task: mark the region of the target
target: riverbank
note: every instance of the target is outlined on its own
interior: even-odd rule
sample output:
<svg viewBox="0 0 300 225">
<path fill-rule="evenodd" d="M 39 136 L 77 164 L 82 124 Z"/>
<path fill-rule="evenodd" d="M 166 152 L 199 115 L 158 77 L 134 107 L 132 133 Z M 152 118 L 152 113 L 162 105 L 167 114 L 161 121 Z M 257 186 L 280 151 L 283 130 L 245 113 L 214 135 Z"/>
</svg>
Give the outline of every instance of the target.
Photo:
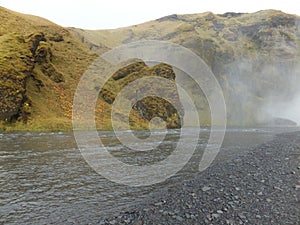
<svg viewBox="0 0 300 225">
<path fill-rule="evenodd" d="M 300 132 L 276 135 L 273 140 L 263 144 L 234 158 L 221 162 L 216 163 L 202 173 L 200 173 L 190 180 L 183 182 L 172 188 L 168 187 L 155 192 L 151 195 L 142 203 L 109 218 L 101 218 L 98 224 L 132 224 L 136 225 L 149 224 L 262 224 L 300 224 Z"/>
</svg>

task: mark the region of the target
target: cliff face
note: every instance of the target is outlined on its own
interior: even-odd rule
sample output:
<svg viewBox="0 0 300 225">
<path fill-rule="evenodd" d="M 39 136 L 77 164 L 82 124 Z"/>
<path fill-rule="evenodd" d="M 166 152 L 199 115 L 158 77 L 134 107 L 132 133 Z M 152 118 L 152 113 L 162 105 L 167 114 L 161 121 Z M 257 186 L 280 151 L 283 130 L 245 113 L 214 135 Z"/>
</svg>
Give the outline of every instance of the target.
<svg viewBox="0 0 300 225">
<path fill-rule="evenodd" d="M 224 93 L 228 112 L 228 122 L 232 125 L 250 125 L 263 122 L 268 116 L 272 116 L 267 113 L 266 107 L 273 102 L 284 102 L 294 97 L 298 92 L 297 82 L 299 82 L 299 58 L 300 52 L 299 48 L 300 26 L 299 17 L 274 10 L 268 10 L 251 14 L 235 13 L 228 13 L 221 15 L 210 13 L 187 15 L 172 15 L 142 24 L 114 30 L 104 30 L 92 31 L 70 28 L 70 31 L 78 37 L 93 50 L 102 53 L 121 44 L 142 40 L 160 40 L 174 42 L 190 49 L 202 58 L 211 69 L 221 85 Z M 203 116 L 200 120 L 205 124 L 209 125 L 209 107 L 203 94 L 191 80 L 176 77 L 188 88 L 188 93 L 192 96 Z"/>
</svg>

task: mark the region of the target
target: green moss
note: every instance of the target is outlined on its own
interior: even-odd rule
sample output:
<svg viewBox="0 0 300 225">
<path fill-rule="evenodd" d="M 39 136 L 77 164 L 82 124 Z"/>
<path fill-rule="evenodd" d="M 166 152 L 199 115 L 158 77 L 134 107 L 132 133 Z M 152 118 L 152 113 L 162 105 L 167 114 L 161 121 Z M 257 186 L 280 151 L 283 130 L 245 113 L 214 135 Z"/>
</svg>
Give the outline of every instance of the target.
<svg viewBox="0 0 300 225">
<path fill-rule="evenodd" d="M 98 56 L 91 52 L 65 29 L 41 18 L 21 14 L 10 11 L 0 7 L 1 24 L 0 25 L 0 96 L 1 100 L 0 107 L 0 130 L 60 130 L 71 129 L 71 115 L 73 97 L 78 80 L 88 66 Z M 60 87 L 61 82 L 65 84 L 63 88 Z"/>
<path fill-rule="evenodd" d="M 166 98 L 173 99 L 179 104 L 179 98 L 175 82 L 175 74 L 171 66 L 162 63 L 149 68 L 144 62 L 139 61 L 122 68 L 115 73 L 106 83 L 100 93 L 101 98 L 109 104 L 112 104 L 117 96 L 121 91 L 125 87 L 129 84 L 142 78 L 146 78 L 151 76 L 156 77 L 164 78 L 174 83 L 173 85 L 161 88 L 160 84 L 148 80 L 140 84 L 143 86 L 136 91 L 130 90 L 124 93 L 124 103 L 126 99 L 134 99 L 138 100 L 144 92 L 149 91 L 154 94 L 153 96 L 144 98 L 132 105 L 132 109 L 136 111 L 136 113 L 132 114 L 132 118 L 129 118 L 131 127 L 135 129 L 143 127 L 148 127 L 149 121 L 155 117 L 159 117 L 164 120 L 169 128 L 177 128 L 181 127 L 180 116 L 181 112 L 177 112 L 175 108 L 167 101 L 161 98 L 155 97 L 156 93 Z M 121 111 L 119 115 L 120 124 L 127 120 L 122 117 L 127 116 Z"/>
</svg>

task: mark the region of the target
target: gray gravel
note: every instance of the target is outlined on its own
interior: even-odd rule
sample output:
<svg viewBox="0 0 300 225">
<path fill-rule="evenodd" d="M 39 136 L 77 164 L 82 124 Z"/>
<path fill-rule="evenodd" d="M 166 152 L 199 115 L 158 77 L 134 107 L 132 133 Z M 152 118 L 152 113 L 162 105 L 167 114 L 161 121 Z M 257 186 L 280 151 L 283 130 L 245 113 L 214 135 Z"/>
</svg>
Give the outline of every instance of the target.
<svg viewBox="0 0 300 225">
<path fill-rule="evenodd" d="M 152 195 L 143 203 L 110 218 L 101 218 L 98 224 L 132 224 L 136 225 L 157 224 L 232 224 L 282 224 L 286 225 L 291 224 L 296 225 L 300 225 L 300 132 L 278 135 L 271 141 L 254 148 L 254 149 L 227 161 L 216 163 L 204 172 L 198 174 L 190 180 L 181 183 L 175 187 L 168 187 L 157 192 Z"/>
</svg>

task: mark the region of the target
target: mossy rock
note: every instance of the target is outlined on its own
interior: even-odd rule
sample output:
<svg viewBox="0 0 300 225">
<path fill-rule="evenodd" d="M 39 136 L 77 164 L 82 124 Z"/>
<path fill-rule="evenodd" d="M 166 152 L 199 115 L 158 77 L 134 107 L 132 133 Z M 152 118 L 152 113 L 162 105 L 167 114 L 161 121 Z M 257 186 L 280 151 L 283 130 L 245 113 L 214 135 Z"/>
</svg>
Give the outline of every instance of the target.
<svg viewBox="0 0 300 225">
<path fill-rule="evenodd" d="M 52 61 L 53 55 L 50 44 L 44 41 L 40 41 L 38 46 L 37 46 L 36 50 L 34 54 L 34 58 L 35 62 L 42 64 L 43 63 L 48 63 Z"/>
<path fill-rule="evenodd" d="M 52 41 L 56 42 L 60 42 L 64 41 L 63 35 L 61 34 L 55 33 L 54 35 L 49 37 L 49 40 Z"/>
<path fill-rule="evenodd" d="M 40 66 L 42 73 L 48 77 L 53 81 L 56 83 L 60 83 L 65 81 L 65 79 L 62 73 L 59 72 L 52 63 L 44 63 L 44 64 Z"/>
<path fill-rule="evenodd" d="M 11 34 L 9 35 L 4 35 L 0 37 L 0 43 L 1 47 L 0 52 L 0 97 L 1 101 L 0 108 L 0 119 L 10 121 L 18 118 L 21 111 L 26 98 L 26 81 L 30 75 L 34 64 L 31 58 L 31 53 L 26 42 L 20 35 Z"/>
<path fill-rule="evenodd" d="M 170 81 L 171 85 L 163 87 L 167 89 L 161 89 L 160 83 L 156 83 L 150 79 L 145 81 L 141 80 L 141 88 L 137 91 L 126 92 L 123 97 L 127 99 L 134 99 L 137 101 L 130 107 L 137 112 L 133 115 L 138 115 L 140 118 L 128 118 L 131 122 L 131 126 L 135 126 L 136 123 L 140 123 L 150 122 L 153 118 L 158 117 L 165 121 L 167 128 L 179 128 L 182 126 L 181 119 L 183 115 L 175 80 L 175 74 L 171 66 L 163 63 L 150 67 L 143 62 L 139 61 L 126 66 L 120 69 L 109 79 L 100 92 L 100 96 L 103 100 L 112 105 L 114 103 L 115 99 L 122 89 L 134 81 L 145 78 L 157 77 L 166 79 Z M 163 96 L 174 101 L 180 110 L 177 111 L 172 104 L 163 98 L 157 97 L 154 95 Z M 152 96 L 142 97 L 144 93 L 152 93 Z M 119 116 L 120 120 L 125 120 L 121 118 L 122 112 Z"/>
</svg>

